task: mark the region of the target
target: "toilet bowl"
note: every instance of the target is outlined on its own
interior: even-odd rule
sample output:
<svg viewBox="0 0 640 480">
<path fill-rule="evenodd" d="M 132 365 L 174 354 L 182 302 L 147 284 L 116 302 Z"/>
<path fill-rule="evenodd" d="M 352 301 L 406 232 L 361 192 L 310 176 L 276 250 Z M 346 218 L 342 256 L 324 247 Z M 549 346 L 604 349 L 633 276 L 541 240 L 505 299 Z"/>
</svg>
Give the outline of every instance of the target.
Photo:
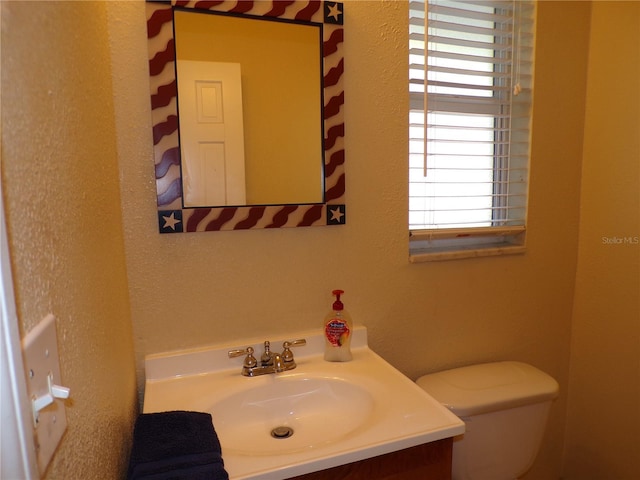
<svg viewBox="0 0 640 480">
<path fill-rule="evenodd" d="M 452 476 L 453 480 L 516 480 L 531 467 L 537 455 L 545 430 L 551 403 L 557 397 L 559 389 L 558 384 L 552 377 L 532 366 L 524 363 L 511 361 L 475 365 L 434 373 L 420 377 L 416 382 L 423 389 L 464 421 L 466 428 L 464 435 L 454 438 Z"/>
</svg>

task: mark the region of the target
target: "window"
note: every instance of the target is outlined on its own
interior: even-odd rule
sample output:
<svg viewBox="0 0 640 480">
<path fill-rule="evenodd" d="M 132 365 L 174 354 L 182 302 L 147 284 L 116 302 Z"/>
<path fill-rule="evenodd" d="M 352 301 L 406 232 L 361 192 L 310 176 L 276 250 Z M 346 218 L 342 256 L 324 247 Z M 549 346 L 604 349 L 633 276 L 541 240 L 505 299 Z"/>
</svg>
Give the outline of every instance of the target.
<svg viewBox="0 0 640 480">
<path fill-rule="evenodd" d="M 523 252 L 526 223 L 531 105 L 532 101 L 534 3 L 528 0 L 493 1 L 428 0 L 425 13 L 425 0 L 410 0 L 409 89 L 410 93 L 409 144 L 409 220 L 411 261 L 422 261 Z M 427 23 L 427 48 L 425 52 L 425 23 Z"/>
</svg>

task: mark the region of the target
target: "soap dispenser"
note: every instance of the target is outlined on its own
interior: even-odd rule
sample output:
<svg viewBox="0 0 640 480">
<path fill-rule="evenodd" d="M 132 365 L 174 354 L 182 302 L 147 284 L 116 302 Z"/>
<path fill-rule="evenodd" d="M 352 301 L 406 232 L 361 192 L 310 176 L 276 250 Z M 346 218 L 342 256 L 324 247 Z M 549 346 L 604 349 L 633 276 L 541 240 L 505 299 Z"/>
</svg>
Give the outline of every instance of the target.
<svg viewBox="0 0 640 480">
<path fill-rule="evenodd" d="M 340 299 L 341 295 L 345 292 L 342 290 L 333 290 L 333 294 L 336 298 L 333 304 L 331 312 L 325 317 L 324 324 L 325 349 L 324 358 L 326 361 L 337 362 L 344 362 L 352 360 L 352 356 L 350 348 L 352 331 L 352 322 L 348 313 L 344 310 L 344 306 Z"/>
</svg>

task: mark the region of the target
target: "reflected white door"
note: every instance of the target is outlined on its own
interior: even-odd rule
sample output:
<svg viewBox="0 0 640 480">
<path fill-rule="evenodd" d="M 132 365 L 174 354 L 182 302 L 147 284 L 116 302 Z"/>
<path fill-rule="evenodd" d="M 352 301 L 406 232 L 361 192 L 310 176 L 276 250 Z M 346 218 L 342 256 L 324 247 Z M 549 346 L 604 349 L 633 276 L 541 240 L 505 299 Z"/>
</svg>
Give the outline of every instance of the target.
<svg viewBox="0 0 640 480">
<path fill-rule="evenodd" d="M 179 60 L 177 64 L 178 88 L 178 101 L 180 120 L 180 136 L 182 169 L 183 201 L 185 207 L 232 205 L 246 205 L 245 167 L 241 77 L 241 64 Z"/>
</svg>

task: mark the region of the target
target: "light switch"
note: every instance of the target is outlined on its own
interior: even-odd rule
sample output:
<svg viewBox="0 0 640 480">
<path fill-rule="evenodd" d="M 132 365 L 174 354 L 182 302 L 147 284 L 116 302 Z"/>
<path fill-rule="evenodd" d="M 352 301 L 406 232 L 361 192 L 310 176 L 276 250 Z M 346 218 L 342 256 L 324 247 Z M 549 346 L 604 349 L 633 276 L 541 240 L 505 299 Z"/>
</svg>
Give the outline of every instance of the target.
<svg viewBox="0 0 640 480">
<path fill-rule="evenodd" d="M 69 397 L 69 389 L 61 385 L 55 317 L 49 314 L 23 338 L 22 344 L 27 383 L 27 388 L 33 411 L 35 449 L 36 449 L 39 471 L 43 474 L 50 461 L 67 427 L 64 399 Z"/>
</svg>

